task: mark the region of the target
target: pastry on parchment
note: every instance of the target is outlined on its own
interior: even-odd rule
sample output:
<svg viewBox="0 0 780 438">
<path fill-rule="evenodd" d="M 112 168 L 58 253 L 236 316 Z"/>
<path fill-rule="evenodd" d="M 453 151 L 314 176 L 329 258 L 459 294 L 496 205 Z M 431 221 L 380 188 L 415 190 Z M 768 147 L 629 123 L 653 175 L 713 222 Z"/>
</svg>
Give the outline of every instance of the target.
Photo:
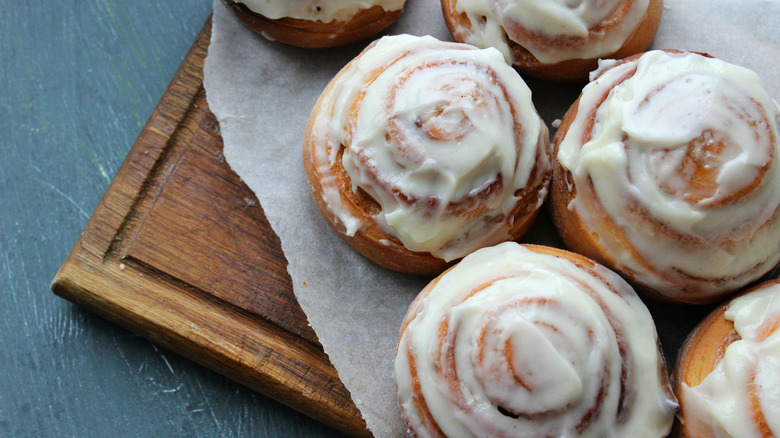
<svg viewBox="0 0 780 438">
<path fill-rule="evenodd" d="M 300 47 L 313 48 L 335 47 L 371 37 L 375 35 L 396 21 L 402 12 L 405 0 L 223 0 L 223 2 L 245 25 L 269 39 Z"/>
<path fill-rule="evenodd" d="M 780 112 L 754 72 L 703 54 L 669 50 L 647 52 L 624 60 L 604 62 L 563 119 L 554 139 L 554 179 L 551 190 L 551 205 L 555 223 L 567 248 L 595 259 L 623 275 L 651 296 L 674 301 L 693 303 L 714 302 L 761 278 L 780 263 Z"/>
<path fill-rule="evenodd" d="M 613 272 L 580 255 L 554 248 L 508 242 L 476 251 L 432 281 L 411 304 L 403 322 L 394 365 L 394 374 L 401 411 L 413 437 L 665 437 L 671 428 L 677 404 L 672 393 L 651 314 L 628 283 Z"/>
<path fill-rule="evenodd" d="M 621 58 L 644 51 L 649 47 L 658 29 L 662 14 L 662 0 L 582 0 L 578 1 L 562 0 L 441 0 L 444 17 L 451 34 L 455 40 L 483 47 L 495 47 L 501 50 L 508 62 L 513 65 L 522 73 L 543 79 L 566 82 L 587 80 L 589 72 L 596 68 L 598 59 L 607 58 Z"/>
<path fill-rule="evenodd" d="M 303 158 L 309 185 L 319 211 L 339 236 L 363 255 L 385 267 L 402 272 L 437 275 L 451 263 L 478 248 L 518 238 L 529 228 L 547 194 L 551 171 L 548 129 L 533 106 L 530 91 L 517 72 L 506 64 L 498 51 L 416 36 L 400 35 L 379 39 L 346 66 L 327 86 L 313 109 L 305 132 Z"/>
</svg>

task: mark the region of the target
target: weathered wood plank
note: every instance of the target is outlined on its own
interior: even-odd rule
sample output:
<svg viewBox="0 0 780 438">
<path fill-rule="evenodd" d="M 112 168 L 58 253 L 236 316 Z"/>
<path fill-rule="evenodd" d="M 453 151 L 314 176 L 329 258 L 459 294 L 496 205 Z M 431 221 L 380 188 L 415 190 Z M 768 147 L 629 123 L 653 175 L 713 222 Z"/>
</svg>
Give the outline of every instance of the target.
<svg viewBox="0 0 780 438">
<path fill-rule="evenodd" d="M 281 248 L 253 194 L 228 167 L 221 154 L 222 142 L 216 120 L 209 110 L 202 86 L 202 70 L 210 35 L 210 23 L 206 24 L 155 110 L 51 286 L 55 293 L 134 331 L 170 349 L 353 436 L 369 435 L 360 415 L 317 340 L 294 297 Z"/>
</svg>

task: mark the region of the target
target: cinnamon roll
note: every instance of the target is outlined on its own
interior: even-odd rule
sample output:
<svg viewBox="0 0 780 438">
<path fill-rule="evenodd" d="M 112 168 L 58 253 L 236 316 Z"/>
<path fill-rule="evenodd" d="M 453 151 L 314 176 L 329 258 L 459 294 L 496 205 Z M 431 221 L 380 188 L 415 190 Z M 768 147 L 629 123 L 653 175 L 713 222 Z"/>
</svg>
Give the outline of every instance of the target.
<svg viewBox="0 0 780 438">
<path fill-rule="evenodd" d="M 530 225 L 547 194 L 551 171 L 548 129 L 535 110 L 528 87 L 495 49 L 481 50 L 468 45 L 439 41 L 431 37 L 400 35 L 376 40 L 332 80 L 316 103 L 306 129 L 304 143 L 304 165 L 313 197 L 326 222 L 348 243 L 374 262 L 397 271 L 422 274 L 438 274 L 451 262 L 476 249 L 519 237 Z"/>
<path fill-rule="evenodd" d="M 780 112 L 753 71 L 704 55 L 678 51 L 652 51 L 620 61 L 605 62 L 566 114 L 553 141 L 556 155 L 551 201 L 554 221 L 567 247 L 595 259 L 627 277 L 649 295 L 672 301 L 694 303 L 715 302 L 763 276 L 780 263 Z"/>
<path fill-rule="evenodd" d="M 522 73 L 544 79 L 559 81 L 587 81 L 588 73 L 597 67 L 597 60 L 601 58 L 622 58 L 646 50 L 654 38 L 661 20 L 663 5 L 660 0 L 441 0 L 444 17 L 451 34 L 456 41 L 465 42 L 481 47 L 496 47 L 503 53 L 508 63 L 513 65 Z"/>
<path fill-rule="evenodd" d="M 775 279 L 756 286 L 714 310 L 688 337 L 682 348 L 673 372 L 674 388 L 681 402 L 679 420 L 675 426 L 675 436 L 689 438 L 730 437 L 749 438 L 780 437 L 780 280 Z"/>
<path fill-rule="evenodd" d="M 677 403 L 671 390 L 652 317 L 631 287 L 621 277 L 583 256 L 553 248 L 508 242 L 476 251 L 431 282 L 411 304 L 402 325 L 394 367 L 398 398 L 404 419 L 414 437 L 550 437 L 555 436 L 578 437 L 663 437 L 670 431 Z"/>
<path fill-rule="evenodd" d="M 335 47 L 370 37 L 375 35 L 396 21 L 402 12 L 405 0 L 278 0 L 222 0 L 225 5 L 248 27 L 269 39 L 300 47 L 311 48 Z"/>
</svg>

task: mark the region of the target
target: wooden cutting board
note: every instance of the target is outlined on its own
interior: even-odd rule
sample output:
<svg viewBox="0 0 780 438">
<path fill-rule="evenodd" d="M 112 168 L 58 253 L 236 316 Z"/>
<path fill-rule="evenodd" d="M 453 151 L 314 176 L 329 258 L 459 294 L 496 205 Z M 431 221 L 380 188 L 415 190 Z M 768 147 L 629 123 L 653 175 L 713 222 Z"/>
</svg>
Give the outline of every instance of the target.
<svg viewBox="0 0 780 438">
<path fill-rule="evenodd" d="M 208 107 L 203 86 L 203 65 L 209 45 L 212 23 L 207 22 L 51 285 L 54 293 L 98 314 L 165 347 L 352 436 L 369 436 L 365 423 L 324 352 L 295 299 L 281 246 L 253 193 L 230 169 L 222 156 L 222 142 L 218 123 Z"/>
</svg>

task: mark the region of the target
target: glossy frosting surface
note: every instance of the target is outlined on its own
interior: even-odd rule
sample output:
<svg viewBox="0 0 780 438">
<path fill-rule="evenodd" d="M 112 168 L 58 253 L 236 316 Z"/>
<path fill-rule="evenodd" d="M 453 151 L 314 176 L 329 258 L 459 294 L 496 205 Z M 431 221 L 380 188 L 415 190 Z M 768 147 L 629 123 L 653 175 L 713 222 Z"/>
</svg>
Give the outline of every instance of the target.
<svg viewBox="0 0 780 438">
<path fill-rule="evenodd" d="M 458 13 L 466 13 L 471 23 L 471 30 L 462 30 L 466 42 L 482 47 L 497 47 L 511 62 L 512 56 L 507 40 L 512 40 L 527 50 L 543 63 L 550 64 L 571 59 L 590 59 L 616 52 L 636 29 L 647 11 L 649 0 L 626 1 L 622 0 L 458 0 L 455 9 Z M 611 24 L 609 31 L 590 31 L 609 22 L 617 8 L 628 7 L 623 21 Z M 518 34 L 517 27 L 530 34 L 531 38 Z"/>
<path fill-rule="evenodd" d="M 780 263 L 780 116 L 777 105 L 765 92 L 756 73 L 741 67 L 697 54 L 650 51 L 634 62 L 606 63 L 582 92 L 577 116 L 559 146 L 557 158 L 564 169 L 569 170 L 578 194 L 569 207 L 577 212 L 622 267 L 634 273 L 645 285 L 672 293 L 688 286 L 689 279 L 701 283 L 692 288 L 703 294 L 738 288 Z M 599 232 L 604 212 L 623 232 L 634 254 L 623 241 L 609 239 L 609 232 Z"/>
<path fill-rule="evenodd" d="M 733 300 L 725 312 L 726 319 L 733 322 L 734 328 L 741 338 L 728 346 L 722 359 L 711 373 L 696 387 L 683 386 L 687 414 L 696 416 L 697 420 L 713 426 L 717 436 L 746 437 L 745 438 L 766 436 L 761 433 L 769 430 L 775 437 L 780 435 L 780 282 Z M 756 418 L 764 418 L 761 424 L 757 424 Z M 763 412 L 757 417 L 756 409 Z"/>
<path fill-rule="evenodd" d="M 327 139 L 314 153 L 318 173 L 324 177 L 322 195 L 329 209 L 351 235 L 367 224 L 352 215 L 344 205 L 330 167 L 340 159 L 350 178 L 353 190 L 365 190 L 382 208 L 373 219 L 389 234 L 397 238 L 411 251 L 426 251 L 446 260 L 458 258 L 477 248 L 506 240 L 521 190 L 528 186 L 540 192 L 540 205 L 548 189 L 541 182 L 550 169 L 548 130 L 534 108 L 528 87 L 495 49 L 480 50 L 463 44 L 441 42 L 433 38 L 401 35 L 380 39 L 340 73 L 320 102 L 321 113 L 313 115 L 312 137 Z"/>
<path fill-rule="evenodd" d="M 408 423 L 418 436 L 433 436 L 439 430 L 448 437 L 495 436 L 665 436 L 670 429 L 676 404 L 669 391 L 657 345 L 657 337 L 651 316 L 629 285 L 612 272 L 598 265 L 584 269 L 561 257 L 537 253 L 515 243 L 509 242 L 475 251 L 442 276 L 437 284 L 411 306 L 398 348 L 395 369 L 398 397 Z"/>
<path fill-rule="evenodd" d="M 400 10 L 403 6 L 406 0 L 234 0 L 246 5 L 249 9 L 270 19 L 277 19 L 287 17 L 306 20 L 326 22 L 335 21 L 346 21 L 360 11 L 377 5 L 381 6 L 387 11 Z"/>
</svg>

